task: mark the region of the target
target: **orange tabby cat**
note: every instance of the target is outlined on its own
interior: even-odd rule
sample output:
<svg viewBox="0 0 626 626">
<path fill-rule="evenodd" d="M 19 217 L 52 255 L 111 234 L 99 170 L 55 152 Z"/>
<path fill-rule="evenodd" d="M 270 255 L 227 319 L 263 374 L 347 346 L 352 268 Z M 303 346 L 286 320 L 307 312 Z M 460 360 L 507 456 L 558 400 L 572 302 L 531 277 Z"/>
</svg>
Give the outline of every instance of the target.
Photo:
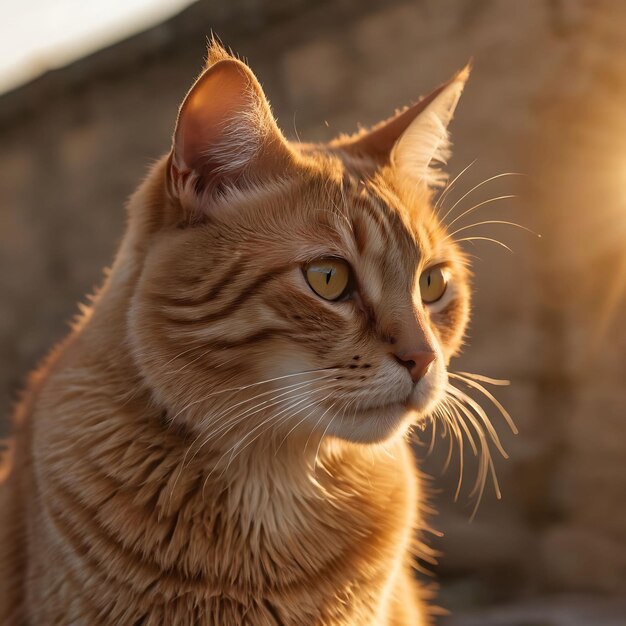
<svg viewBox="0 0 626 626">
<path fill-rule="evenodd" d="M 459 349 L 470 309 L 466 260 L 439 222 L 431 206 L 431 189 L 444 179 L 433 163 L 445 160 L 449 148 L 446 130 L 468 74 L 465 70 L 423 100 L 370 130 L 323 145 L 289 143 L 278 129 L 259 84 L 247 66 L 213 44 L 207 65 L 180 107 L 171 153 L 156 164 L 130 202 L 128 229 L 112 269 L 89 311 L 34 376 L 14 422 L 17 436 L 0 472 L 0 622 L 4 625 L 337 625 L 346 626 L 427 624 L 427 611 L 413 579 L 414 531 L 419 529 L 420 487 L 406 435 L 411 424 L 425 420 L 443 399 L 449 359 Z"/>
</svg>

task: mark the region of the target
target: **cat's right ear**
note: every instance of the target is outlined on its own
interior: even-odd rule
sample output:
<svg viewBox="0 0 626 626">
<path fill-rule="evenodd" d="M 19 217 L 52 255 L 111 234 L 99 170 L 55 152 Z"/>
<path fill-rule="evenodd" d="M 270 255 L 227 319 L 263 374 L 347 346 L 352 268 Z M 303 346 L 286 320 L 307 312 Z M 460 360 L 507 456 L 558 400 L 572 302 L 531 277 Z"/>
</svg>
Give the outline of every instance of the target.
<svg viewBox="0 0 626 626">
<path fill-rule="evenodd" d="M 170 190 L 186 203 L 209 204 L 211 197 L 229 188 L 244 186 L 285 169 L 291 155 L 287 142 L 277 126 L 261 87 L 251 71 L 245 64 L 225 53 L 204 71 L 190 90 L 180 107 L 169 164 Z"/>
<path fill-rule="evenodd" d="M 341 137 L 330 144 L 330 148 L 337 148 L 359 157 L 366 157 L 381 165 L 391 165 L 399 174 L 401 180 L 411 181 L 411 185 L 441 186 L 446 180 L 445 174 L 438 169 L 437 164 L 446 162 L 450 146 L 447 128 L 453 116 L 457 104 L 469 75 L 470 66 L 468 65 L 450 80 L 416 103 L 377 125 L 368 131 L 363 131 L 352 137 Z"/>
</svg>

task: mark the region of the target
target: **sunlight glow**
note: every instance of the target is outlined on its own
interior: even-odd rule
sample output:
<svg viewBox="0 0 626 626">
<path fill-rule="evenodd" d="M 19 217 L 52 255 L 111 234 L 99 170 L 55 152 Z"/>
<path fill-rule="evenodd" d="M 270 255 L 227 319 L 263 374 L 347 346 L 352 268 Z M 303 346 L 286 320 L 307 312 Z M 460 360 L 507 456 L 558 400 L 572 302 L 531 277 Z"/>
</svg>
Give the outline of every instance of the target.
<svg viewBox="0 0 626 626">
<path fill-rule="evenodd" d="M 0 93 L 11 90 L 51 69 L 57 68 L 157 24 L 177 13 L 197 0 L 43 0 L 22 0 L 18 2 L 5 3 L 0 28 Z"/>
</svg>

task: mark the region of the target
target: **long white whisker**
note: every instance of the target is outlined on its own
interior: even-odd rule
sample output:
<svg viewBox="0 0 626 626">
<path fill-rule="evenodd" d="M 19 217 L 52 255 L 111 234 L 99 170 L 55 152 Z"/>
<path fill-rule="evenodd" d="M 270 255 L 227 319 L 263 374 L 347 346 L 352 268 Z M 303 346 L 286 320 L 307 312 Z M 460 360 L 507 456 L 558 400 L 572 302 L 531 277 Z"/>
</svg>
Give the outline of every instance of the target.
<svg viewBox="0 0 626 626">
<path fill-rule="evenodd" d="M 285 441 L 293 431 L 305 421 L 314 411 L 311 411 L 306 415 L 293 426 L 287 433 L 283 438 L 276 449 L 275 454 L 276 455 Z M 319 401 L 315 401 L 308 406 L 315 404 L 321 404 L 333 395 L 334 391 L 333 391 L 320 400 Z"/>
<path fill-rule="evenodd" d="M 241 405 L 246 404 L 266 395 L 275 394 L 270 400 L 262 402 L 248 409 L 242 414 L 237 415 L 220 424 L 217 428 L 206 433 L 206 438 L 196 451 L 192 460 L 199 450 L 203 448 L 205 444 L 221 432 L 225 430 L 227 433 L 231 424 L 238 421 L 252 410 L 260 406 L 264 406 L 277 398 L 292 393 L 308 386 L 320 380 L 324 380 L 333 376 L 331 375 L 325 375 L 309 381 L 301 381 L 280 387 L 277 389 L 271 389 L 251 397 L 229 406 L 215 414 L 210 414 L 201 425 L 205 422 L 209 420 L 216 422 L 222 419 Z M 189 448 L 190 449 L 195 445 L 203 433 L 202 428 L 197 436 Z"/>
<path fill-rule="evenodd" d="M 287 412 L 291 412 L 297 406 L 307 401 L 309 396 L 314 392 L 310 392 L 307 397 L 297 402 L 293 403 L 289 406 L 275 414 L 270 415 L 269 417 L 250 431 L 238 442 L 231 448 L 232 450 L 230 459 L 223 473 L 227 472 L 233 460 L 246 448 L 266 431 L 263 431 L 255 438 L 250 441 L 244 446 L 235 452 L 235 448 L 241 445 L 248 436 L 269 421 L 275 422 L 279 416 Z M 298 410 L 298 412 L 309 407 L 317 401 L 313 401 L 313 402 Z"/>
<path fill-rule="evenodd" d="M 252 387 L 293 377 L 308 374 L 322 372 L 336 371 L 340 368 L 321 368 L 319 369 L 304 371 L 276 377 L 241 386 L 224 389 L 212 393 L 200 399 L 190 402 L 170 419 L 173 420 L 193 405 L 203 402 L 212 397 L 229 392 L 241 391 Z"/>
<path fill-rule="evenodd" d="M 456 372 L 456 374 L 471 378 L 479 381 L 498 386 L 509 386 L 511 381 L 503 379 L 496 379 L 482 375 L 478 374 L 462 371 L 460 372 Z"/>
<path fill-rule="evenodd" d="M 455 240 L 458 244 L 464 241 L 470 241 L 480 240 L 492 242 L 504 248 L 513 254 L 513 250 L 510 247 L 503 243 L 495 239 L 487 237 L 479 236 L 473 236 Z"/>
<path fill-rule="evenodd" d="M 449 384 L 448 390 L 452 396 L 465 403 L 470 406 L 486 428 L 489 434 L 491 439 L 500 453 L 504 458 L 508 458 L 508 455 L 504 449 L 497 434 L 486 413 L 484 410 L 473 398 L 457 388 Z"/>
<path fill-rule="evenodd" d="M 444 464 L 444 471 L 448 470 L 452 457 L 453 447 L 452 428 L 451 424 L 448 420 L 444 420 L 444 430 L 445 434 L 448 438 L 448 450 Z"/>
<path fill-rule="evenodd" d="M 323 440 L 327 432 L 337 416 L 335 413 L 324 430 L 319 440 L 315 455 L 315 461 L 314 465 L 316 466 L 319 455 L 320 448 Z M 357 400 L 355 399 L 345 405 L 342 414 L 342 420 L 345 415 L 347 408 Z"/>
<path fill-rule="evenodd" d="M 509 225 L 514 227 L 525 231 L 537 236 L 538 237 L 542 237 L 539 234 L 527 227 L 511 221 L 499 220 L 487 220 L 479 222 L 473 223 L 462 227 L 449 234 L 446 238 L 452 238 L 459 233 L 466 230 L 477 227 L 477 226 L 493 224 L 500 225 Z"/>
<path fill-rule="evenodd" d="M 202 448 L 211 440 L 216 441 L 215 437 L 219 434 L 220 439 L 245 417 L 249 417 L 259 411 L 274 405 L 282 403 L 282 400 L 268 405 L 265 401 L 260 409 L 258 404 L 251 408 L 256 410 L 250 414 L 248 409 L 244 413 L 231 418 L 221 425 L 215 430 L 208 433 L 202 443 L 198 446 L 189 460 L 187 460 L 188 455 L 195 446 L 202 435 L 202 431 L 195 437 L 193 442 L 188 447 L 183 458 L 177 478 L 175 480 L 170 493 L 170 499 L 177 482 L 184 469 L 185 465 L 189 465 Z M 332 375 L 327 375 L 308 381 L 300 382 L 285 386 L 259 394 L 242 402 L 237 405 L 252 401 L 262 395 L 273 393 L 277 394 L 270 401 L 276 400 L 277 398 L 303 389 L 308 386 L 321 380 L 332 378 Z M 299 397 L 304 394 L 299 394 L 295 397 Z M 233 407 L 228 407 L 228 411 Z M 220 413 L 223 416 L 225 412 Z"/>
<path fill-rule="evenodd" d="M 334 374 L 330 374 L 306 381 L 302 381 L 278 388 L 269 390 L 248 398 L 228 407 L 218 414 L 210 416 L 211 421 L 216 421 L 221 420 L 240 406 L 247 403 L 252 402 L 257 399 L 271 394 L 275 394 L 268 400 L 263 401 L 252 407 L 245 410 L 243 414 L 238 414 L 237 418 L 245 416 L 252 410 L 258 407 L 264 407 L 270 402 L 276 399 L 292 393 L 315 383 L 333 378 Z M 232 418 L 230 418 L 216 430 L 211 432 L 212 435 L 217 434 L 223 426 L 229 423 Z"/>
<path fill-rule="evenodd" d="M 302 392 L 290 398 L 291 401 L 308 394 L 314 390 L 306 389 L 314 383 L 332 378 L 332 376 L 326 376 L 314 380 L 297 383 L 285 391 L 285 387 L 275 390 L 271 390 L 239 403 L 237 406 L 252 401 L 260 396 L 272 393 L 276 394 L 267 400 L 262 401 L 238 414 L 231 417 L 222 424 L 216 429 L 209 432 L 200 447 L 200 449 L 210 441 L 218 441 L 221 439 L 245 418 L 249 418 L 259 412 L 280 404 L 285 401 L 279 398 L 286 396 L 290 396 L 295 391 Z M 224 411 L 211 419 L 217 420 L 220 419 L 232 411 L 233 407 L 229 407 Z"/>
<path fill-rule="evenodd" d="M 436 436 L 437 420 L 435 419 L 431 419 L 432 427 L 431 439 L 427 452 L 427 456 L 431 455 L 434 449 L 434 445 L 436 440 Z M 435 418 L 438 415 L 436 414 L 435 414 Z"/>
<path fill-rule="evenodd" d="M 447 226 L 448 229 L 452 227 L 454 224 L 465 216 L 479 208 L 488 204 L 502 200 L 516 198 L 517 196 L 513 194 L 507 194 L 501 196 L 490 198 L 486 200 L 480 202 L 467 209 L 453 219 Z"/>
<path fill-rule="evenodd" d="M 473 452 L 474 456 L 478 456 L 478 448 L 476 443 L 467 425 L 463 420 L 459 420 L 459 424 L 465 433 L 467 437 Z M 449 397 L 446 397 L 446 408 L 449 410 L 453 410 L 454 406 L 449 403 L 450 399 Z"/>
<path fill-rule="evenodd" d="M 453 413 L 454 408 L 449 406 L 445 398 L 443 404 L 442 409 L 444 418 L 449 422 L 450 426 L 454 431 L 459 445 L 459 477 L 455 491 L 454 500 L 457 501 L 459 496 L 463 480 L 464 470 L 464 442 L 461 430 L 460 431 L 459 423 L 463 425 L 466 430 L 467 428 L 462 419 L 456 418 Z M 468 438 L 471 442 L 476 456 L 477 452 L 473 440 L 470 435 Z"/>
<path fill-rule="evenodd" d="M 510 414 L 498 400 L 483 386 L 470 377 L 469 378 L 463 373 L 459 372 L 457 373 L 449 372 L 450 376 L 462 381 L 467 385 L 477 390 L 487 397 L 496 407 L 501 413 L 507 422 L 511 430 L 514 434 L 518 434 L 518 430 Z M 500 384 L 506 381 L 499 381 L 493 384 Z M 474 377 L 481 381 L 481 378 L 477 375 Z M 481 377 L 487 383 L 486 377 Z"/>
<path fill-rule="evenodd" d="M 523 176 L 523 174 L 514 172 L 506 172 L 491 177 L 479 183 L 471 189 L 458 199 L 446 213 L 440 221 L 444 221 L 447 217 L 462 201 L 474 191 L 484 185 L 493 180 L 506 176 Z"/>
<path fill-rule="evenodd" d="M 473 426 L 481 444 L 481 454 L 478 472 L 475 484 L 470 493 L 470 497 L 476 495 L 476 503 L 470 518 L 472 521 L 476 514 L 483 495 L 488 472 L 490 471 L 492 478 L 497 499 L 501 498 L 501 494 L 487 441 L 480 425 L 476 419 L 466 407 L 462 403 L 459 399 L 450 396 L 450 399 L 459 410 L 465 415 L 469 422 Z"/>
<path fill-rule="evenodd" d="M 323 420 L 327 413 L 333 409 L 336 404 L 337 404 L 338 400 L 335 400 L 318 419 L 308 436 L 303 449 L 303 454 L 306 454 L 311 436 L 317 429 L 319 425 Z"/>
<path fill-rule="evenodd" d="M 436 201 L 434 205 L 434 209 L 437 210 L 442 204 L 448 194 L 452 189 L 459 178 L 471 167 L 475 164 L 476 160 L 475 159 L 467 165 L 463 170 L 453 178 L 451 182 L 447 184 L 445 188 L 439 196 Z"/>
<path fill-rule="evenodd" d="M 305 402 L 308 398 L 304 398 L 287 406 L 287 407 L 277 414 L 271 414 L 249 431 L 238 441 L 221 455 L 207 476 L 204 482 L 202 491 L 203 493 L 210 478 L 225 457 L 230 454 L 229 460 L 226 466 L 220 474 L 220 477 L 226 474 L 234 458 L 240 454 L 245 448 L 263 434 L 264 430 L 257 435 L 247 444 L 238 450 L 237 447 L 242 445 L 245 440 L 265 425 L 276 420 L 277 416 L 292 409 L 300 403 Z"/>
</svg>

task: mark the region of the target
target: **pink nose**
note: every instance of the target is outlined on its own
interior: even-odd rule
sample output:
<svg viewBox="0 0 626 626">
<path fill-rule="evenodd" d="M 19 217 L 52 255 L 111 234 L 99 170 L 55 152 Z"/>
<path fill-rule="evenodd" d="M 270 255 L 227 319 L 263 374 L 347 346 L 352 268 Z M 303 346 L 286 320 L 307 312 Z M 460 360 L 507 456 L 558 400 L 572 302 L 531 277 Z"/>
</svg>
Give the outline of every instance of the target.
<svg viewBox="0 0 626 626">
<path fill-rule="evenodd" d="M 418 351 L 416 352 L 408 352 L 394 355 L 397 361 L 402 365 L 407 368 L 412 378 L 413 382 L 417 382 L 425 376 L 436 357 L 435 353 L 428 351 Z"/>
</svg>

